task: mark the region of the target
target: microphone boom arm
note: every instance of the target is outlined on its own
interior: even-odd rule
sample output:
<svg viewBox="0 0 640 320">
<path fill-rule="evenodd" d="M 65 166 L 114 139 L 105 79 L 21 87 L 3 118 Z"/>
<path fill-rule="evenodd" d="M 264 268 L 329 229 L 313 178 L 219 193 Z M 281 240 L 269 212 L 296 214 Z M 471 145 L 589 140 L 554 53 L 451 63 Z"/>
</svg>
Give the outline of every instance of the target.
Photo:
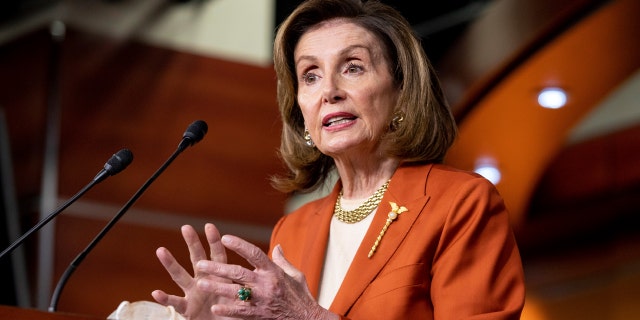
<svg viewBox="0 0 640 320">
<path fill-rule="evenodd" d="M 175 158 L 187 148 L 201 140 L 208 130 L 207 124 L 201 120 L 197 120 L 189 126 L 177 148 L 174 152 L 164 163 L 138 190 L 88 245 L 72 262 L 60 278 L 53 293 L 49 308 L 49 312 L 55 312 L 57 309 L 58 300 L 63 289 L 71 275 L 88 254 L 128 210 L 156 178 L 173 162 Z"/>
<path fill-rule="evenodd" d="M 29 230 L 16 240 L 0 254 L 0 259 L 5 255 L 13 251 L 17 247 L 21 244 L 32 234 L 40 229 L 65 209 L 88 191 L 100 181 L 93 180 L 89 183 L 75 195 L 54 211 L 35 225 Z"/>
<path fill-rule="evenodd" d="M 184 149 L 177 149 L 172 155 L 138 190 L 134 195 L 96 236 L 89 244 L 73 261 L 63 274 L 58 282 L 56 287 L 53 293 L 51 302 L 48 310 L 51 312 L 56 312 L 59 297 L 70 276 L 89 253 L 106 234 L 118 221 L 135 202 L 149 186 L 173 161 Z"/>
<path fill-rule="evenodd" d="M 94 186 L 107 178 L 120 172 L 126 168 L 133 161 L 133 154 L 129 150 L 125 148 L 114 154 L 105 164 L 103 169 L 97 174 L 95 178 L 77 193 L 58 208 L 47 216 L 16 240 L 0 254 L 0 259 L 7 254 L 11 252 L 22 243 L 31 235 L 40 229 L 88 191 Z"/>
</svg>

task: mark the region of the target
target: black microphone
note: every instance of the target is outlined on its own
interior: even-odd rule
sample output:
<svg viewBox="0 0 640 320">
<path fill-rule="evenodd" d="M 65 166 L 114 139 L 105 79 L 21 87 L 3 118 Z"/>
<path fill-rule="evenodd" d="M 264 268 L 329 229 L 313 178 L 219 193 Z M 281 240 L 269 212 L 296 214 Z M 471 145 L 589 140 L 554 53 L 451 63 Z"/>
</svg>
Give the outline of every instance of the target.
<svg viewBox="0 0 640 320">
<path fill-rule="evenodd" d="M 197 120 L 190 124 L 184 133 L 183 138 L 179 144 L 177 153 L 181 152 L 188 147 L 193 145 L 203 139 L 204 135 L 207 133 L 208 129 L 207 123 L 201 120 Z"/>
<path fill-rule="evenodd" d="M 178 155 L 188 147 L 193 145 L 201 140 L 208 131 L 208 126 L 203 120 L 197 120 L 188 127 L 183 135 L 183 137 L 176 150 L 165 162 L 140 188 L 89 244 L 72 262 L 67 268 L 60 279 L 53 293 L 51 302 L 48 310 L 51 312 L 56 312 L 59 297 L 66 283 L 71 275 L 88 254 L 115 224 L 126 212 L 142 194 L 148 187 L 173 161 Z"/>
<path fill-rule="evenodd" d="M 39 222 L 28 231 L 15 241 L 0 254 L 0 259 L 6 254 L 11 252 L 32 234 L 41 228 L 79 198 L 94 186 L 108 177 L 117 174 L 126 168 L 133 161 L 133 155 L 131 151 L 127 149 L 121 149 L 106 162 L 103 169 L 97 174 L 95 178 L 75 195 L 53 212 Z"/>
</svg>

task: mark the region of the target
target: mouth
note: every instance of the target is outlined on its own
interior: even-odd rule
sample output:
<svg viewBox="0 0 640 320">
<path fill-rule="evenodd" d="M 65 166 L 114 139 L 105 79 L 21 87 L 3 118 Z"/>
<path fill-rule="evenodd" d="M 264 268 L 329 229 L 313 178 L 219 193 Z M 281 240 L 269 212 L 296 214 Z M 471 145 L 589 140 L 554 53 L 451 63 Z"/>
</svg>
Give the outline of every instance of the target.
<svg viewBox="0 0 640 320">
<path fill-rule="evenodd" d="M 345 114 L 335 115 L 336 114 L 328 116 L 324 119 L 322 124 L 324 127 L 328 127 L 335 126 L 350 122 L 356 119 L 357 117 L 353 115 L 349 114 Z"/>
</svg>

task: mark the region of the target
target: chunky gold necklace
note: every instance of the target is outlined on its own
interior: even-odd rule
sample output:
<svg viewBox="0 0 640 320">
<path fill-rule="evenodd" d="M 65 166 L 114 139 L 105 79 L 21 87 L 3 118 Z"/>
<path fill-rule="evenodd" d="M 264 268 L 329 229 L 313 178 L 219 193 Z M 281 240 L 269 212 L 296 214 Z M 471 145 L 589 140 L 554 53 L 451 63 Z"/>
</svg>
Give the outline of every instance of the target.
<svg viewBox="0 0 640 320">
<path fill-rule="evenodd" d="M 341 190 L 337 199 L 334 210 L 334 214 L 338 220 L 343 222 L 352 224 L 361 221 L 369 215 L 379 204 L 389 184 L 390 180 L 388 180 L 371 196 L 362 204 L 358 207 L 353 210 L 343 210 L 341 204 L 341 200 L 343 195 L 343 191 Z"/>
</svg>

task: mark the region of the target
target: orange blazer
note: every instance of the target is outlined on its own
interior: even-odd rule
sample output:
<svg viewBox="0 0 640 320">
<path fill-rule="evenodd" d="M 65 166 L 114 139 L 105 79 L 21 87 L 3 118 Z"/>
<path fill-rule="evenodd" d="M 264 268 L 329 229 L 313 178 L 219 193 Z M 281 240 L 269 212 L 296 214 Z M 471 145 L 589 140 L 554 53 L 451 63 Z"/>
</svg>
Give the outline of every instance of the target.
<svg viewBox="0 0 640 320">
<path fill-rule="evenodd" d="M 522 263 L 503 200 L 491 183 L 479 175 L 436 164 L 414 166 L 401 166 L 394 174 L 370 227 L 359 248 L 330 309 L 347 319 L 519 319 L 524 303 L 525 290 Z M 338 182 L 330 195 L 306 204 L 294 212 L 281 218 L 274 229 L 271 240 L 271 248 L 280 243 L 287 259 L 305 274 L 309 288 L 317 298 L 334 205 L 342 185 Z M 390 201 L 408 209 L 390 224 L 375 253 L 368 259 L 368 254 L 385 224 L 391 208 Z"/>
</svg>

